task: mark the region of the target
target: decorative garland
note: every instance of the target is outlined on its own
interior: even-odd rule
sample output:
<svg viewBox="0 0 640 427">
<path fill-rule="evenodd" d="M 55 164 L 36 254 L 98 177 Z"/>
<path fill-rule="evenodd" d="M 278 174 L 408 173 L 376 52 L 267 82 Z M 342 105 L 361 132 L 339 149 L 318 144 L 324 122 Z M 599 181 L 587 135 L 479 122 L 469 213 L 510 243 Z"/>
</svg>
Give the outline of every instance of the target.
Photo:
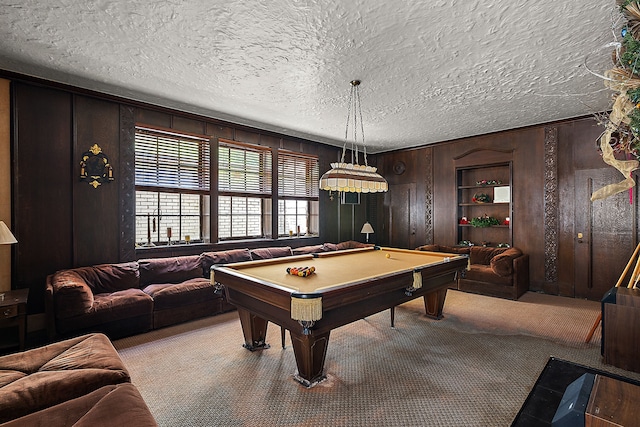
<svg viewBox="0 0 640 427">
<path fill-rule="evenodd" d="M 484 216 L 472 218 L 469 223 L 474 227 L 490 227 L 495 225 L 499 225 L 500 223 L 497 219 L 493 217 L 489 217 L 489 216 L 485 214 Z"/>
<path fill-rule="evenodd" d="M 482 180 L 480 181 L 476 181 L 476 185 L 479 186 L 490 186 L 502 184 L 500 180 Z"/>
<path fill-rule="evenodd" d="M 630 173 L 638 168 L 640 156 L 640 0 L 616 0 L 620 11 L 626 20 L 622 26 L 621 33 L 622 41 L 609 44 L 617 47 L 612 56 L 615 65 L 604 73 L 605 86 L 617 92 L 614 96 L 614 103 L 608 120 L 603 120 L 605 129 L 600 138 L 599 147 L 602 152 L 603 160 L 621 172 L 625 179 L 618 183 L 609 185 L 592 193 L 591 201 L 605 198 L 629 189 L 636 184 Z M 623 159 L 615 158 L 618 152 Z"/>
<path fill-rule="evenodd" d="M 488 194 L 482 193 L 476 193 L 472 198 L 472 202 L 475 203 L 489 203 L 491 202 L 491 198 Z"/>
</svg>

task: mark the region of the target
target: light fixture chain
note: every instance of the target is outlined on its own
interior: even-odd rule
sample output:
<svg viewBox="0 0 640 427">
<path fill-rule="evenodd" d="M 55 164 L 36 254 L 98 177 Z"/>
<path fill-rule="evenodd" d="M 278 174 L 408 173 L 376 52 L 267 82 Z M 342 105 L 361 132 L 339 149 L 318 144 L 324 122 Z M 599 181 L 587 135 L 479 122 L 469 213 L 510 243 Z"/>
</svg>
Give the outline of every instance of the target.
<svg viewBox="0 0 640 427">
<path fill-rule="evenodd" d="M 345 160 L 346 148 L 348 140 L 348 136 L 349 122 L 351 115 L 351 110 L 353 98 L 353 85 L 352 88 L 350 92 L 348 104 L 348 111 L 346 123 L 345 134 L 344 142 L 343 147 L 341 159 L 341 163 L 344 163 Z"/>
<path fill-rule="evenodd" d="M 352 156 L 352 163 L 357 166 L 358 162 L 358 153 L 357 134 L 358 124 L 357 120 L 358 106 L 357 99 L 358 101 L 358 86 L 352 82 L 351 92 L 355 94 L 355 96 L 352 96 L 353 100 L 353 122 L 354 120 L 353 129 Z"/>
<path fill-rule="evenodd" d="M 360 99 L 359 86 L 355 86 L 356 92 L 357 103 L 358 107 L 357 110 L 359 113 L 360 119 L 361 133 L 363 150 L 364 162 L 365 166 L 369 166 L 368 165 L 366 150 L 366 146 L 365 142 L 364 129 L 362 115 L 361 101 Z"/>
</svg>

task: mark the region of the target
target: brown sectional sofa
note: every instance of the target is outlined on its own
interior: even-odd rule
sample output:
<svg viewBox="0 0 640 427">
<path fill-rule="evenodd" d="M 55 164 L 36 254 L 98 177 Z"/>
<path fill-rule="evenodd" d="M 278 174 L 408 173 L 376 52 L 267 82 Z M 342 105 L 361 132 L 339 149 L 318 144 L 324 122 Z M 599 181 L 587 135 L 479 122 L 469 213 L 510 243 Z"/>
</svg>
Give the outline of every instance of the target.
<svg viewBox="0 0 640 427">
<path fill-rule="evenodd" d="M 466 247 L 435 245 L 425 245 L 415 248 L 419 250 L 442 252 L 469 255 L 469 268 L 457 280 L 455 287 L 459 290 L 516 300 L 529 289 L 529 256 L 523 253 L 517 248 L 497 248 L 476 246 Z"/>
<path fill-rule="evenodd" d="M 201 254 L 166 258 L 142 259 L 137 261 L 117 264 L 106 264 L 62 270 L 48 276 L 46 280 L 46 308 L 49 340 L 92 332 L 103 332 L 113 339 L 235 309 L 213 287 L 209 280 L 210 266 L 228 263 L 371 246 L 349 240 L 338 244 L 327 243 L 293 249 L 289 247 L 275 247 L 207 252 Z"/>
<path fill-rule="evenodd" d="M 153 426 L 157 425 L 147 406 L 137 390 L 130 382 L 130 376 L 109 339 L 104 334 L 89 334 L 42 347 L 0 357 L 0 422 L 0 426 L 118 426 L 122 425 Z"/>
</svg>

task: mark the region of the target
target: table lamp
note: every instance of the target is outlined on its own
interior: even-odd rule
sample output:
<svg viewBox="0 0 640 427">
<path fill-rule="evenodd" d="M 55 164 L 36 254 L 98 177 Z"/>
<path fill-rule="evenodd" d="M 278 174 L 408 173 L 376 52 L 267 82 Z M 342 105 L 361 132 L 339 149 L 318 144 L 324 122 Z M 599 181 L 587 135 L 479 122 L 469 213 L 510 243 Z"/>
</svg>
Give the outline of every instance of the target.
<svg viewBox="0 0 640 427">
<path fill-rule="evenodd" d="M 0 221 L 0 244 L 4 245 L 5 244 L 13 244 L 17 243 L 17 241 L 7 226 L 3 221 Z"/>
<path fill-rule="evenodd" d="M 370 223 L 368 222 L 369 221 L 365 222 L 362 228 L 361 233 L 366 234 L 366 241 L 368 244 L 369 235 L 370 233 L 374 233 L 374 231 Z"/>
<path fill-rule="evenodd" d="M 0 221 L 0 244 L 13 244 L 17 243 L 17 241 L 7 226 L 4 222 L 5 221 Z"/>
</svg>

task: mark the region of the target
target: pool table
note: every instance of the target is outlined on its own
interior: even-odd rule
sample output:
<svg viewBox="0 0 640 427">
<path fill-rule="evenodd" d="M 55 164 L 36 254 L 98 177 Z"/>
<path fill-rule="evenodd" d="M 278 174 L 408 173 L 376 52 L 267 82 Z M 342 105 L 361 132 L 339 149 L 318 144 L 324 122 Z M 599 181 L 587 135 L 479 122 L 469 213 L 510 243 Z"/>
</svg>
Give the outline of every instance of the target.
<svg viewBox="0 0 640 427">
<path fill-rule="evenodd" d="M 269 348 L 265 341 L 268 321 L 272 322 L 290 331 L 298 371 L 293 377 L 302 384 L 310 387 L 325 379 L 324 364 L 330 332 L 336 328 L 416 298 L 423 297 L 427 316 L 441 318 L 447 288 L 459 272 L 467 267 L 468 257 L 454 254 L 387 248 L 371 247 L 307 255 L 246 262 L 211 267 L 211 282 L 220 289 L 224 288 L 227 301 L 237 307 L 247 349 L 254 350 Z M 306 277 L 288 274 L 287 267 L 315 267 L 315 272 Z"/>
</svg>

